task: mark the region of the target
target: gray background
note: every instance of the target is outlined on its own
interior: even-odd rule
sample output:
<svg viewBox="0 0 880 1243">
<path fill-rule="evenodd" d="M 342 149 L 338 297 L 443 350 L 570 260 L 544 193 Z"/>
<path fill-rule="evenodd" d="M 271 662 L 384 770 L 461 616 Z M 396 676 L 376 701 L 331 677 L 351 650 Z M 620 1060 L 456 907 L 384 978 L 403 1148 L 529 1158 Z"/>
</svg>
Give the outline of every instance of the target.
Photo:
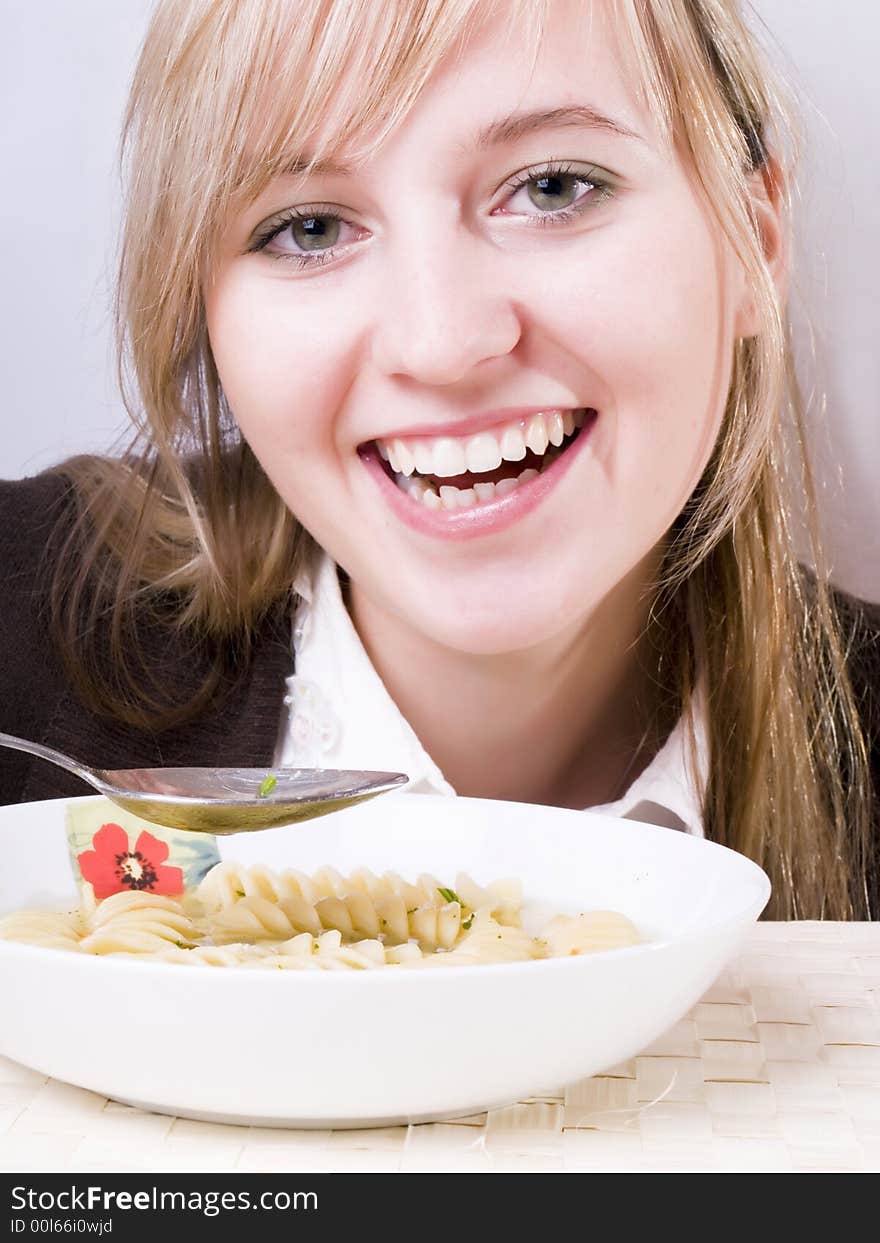
<svg viewBox="0 0 880 1243">
<path fill-rule="evenodd" d="M 0 271 L 0 381 L 3 405 L 0 475 L 8 479 L 34 473 L 74 452 L 107 449 L 126 424 L 114 372 L 111 314 L 113 272 L 120 199 L 115 150 L 128 81 L 151 6 L 150 0 L 0 0 L 3 34 L 0 44 Z M 820 475 L 822 519 L 837 583 L 863 596 L 880 601 L 880 491 L 875 484 L 880 458 L 880 420 L 876 416 L 880 377 L 876 306 L 880 259 L 875 221 L 880 193 L 875 50 L 880 40 L 880 11 L 873 0 L 845 0 L 839 7 L 801 0 L 757 0 L 754 10 L 767 29 L 764 38 L 796 87 L 805 113 L 808 147 L 800 178 L 800 212 L 793 295 L 802 382 L 827 392 L 827 408 L 811 413 L 811 441 Z M 818 371 L 811 362 L 809 321 L 815 329 Z"/>
</svg>

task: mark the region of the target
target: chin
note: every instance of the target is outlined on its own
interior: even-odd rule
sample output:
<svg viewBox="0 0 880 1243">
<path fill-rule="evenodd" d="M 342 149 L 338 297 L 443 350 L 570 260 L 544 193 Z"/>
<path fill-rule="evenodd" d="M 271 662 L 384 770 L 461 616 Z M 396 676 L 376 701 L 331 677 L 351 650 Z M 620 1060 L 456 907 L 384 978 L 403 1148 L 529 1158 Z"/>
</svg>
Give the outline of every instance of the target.
<svg viewBox="0 0 880 1243">
<path fill-rule="evenodd" d="M 540 608 L 521 607 L 515 599 L 508 597 L 484 603 L 477 609 L 434 608 L 427 615 L 409 616 L 408 623 L 442 646 L 471 656 L 492 656 L 527 650 L 552 640 L 578 620 L 561 616 L 557 608 L 548 608 L 545 600 Z"/>
</svg>

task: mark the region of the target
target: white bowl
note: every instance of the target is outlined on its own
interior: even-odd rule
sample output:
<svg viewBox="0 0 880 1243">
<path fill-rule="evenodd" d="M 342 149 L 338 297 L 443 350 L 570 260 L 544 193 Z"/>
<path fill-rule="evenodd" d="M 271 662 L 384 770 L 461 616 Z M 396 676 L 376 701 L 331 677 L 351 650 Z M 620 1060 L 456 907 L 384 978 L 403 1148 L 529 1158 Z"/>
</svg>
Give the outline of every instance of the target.
<svg viewBox="0 0 880 1243">
<path fill-rule="evenodd" d="M 527 898 L 550 903 L 561 913 L 610 908 L 630 917 L 648 941 L 635 947 L 568 958 L 432 970 L 388 969 L 365 972 L 268 972 L 101 957 L 0 941 L 0 993 L 6 1000 L 0 1026 L 0 1053 L 54 1077 L 150 1110 L 239 1124 L 308 1127 L 364 1127 L 443 1119 L 494 1107 L 601 1071 L 639 1052 L 677 1021 L 708 988 L 769 900 L 770 884 L 760 867 L 729 849 L 674 831 L 589 813 L 523 804 L 396 792 L 334 815 L 292 827 L 220 839 L 223 858 L 278 867 L 394 870 L 412 879 L 425 870 L 452 884 L 459 870 L 482 882 L 517 875 Z M 66 846 L 64 800 L 0 807 L 0 835 L 6 856 L 0 874 L 0 914 L 27 906 L 67 904 L 76 896 Z"/>
</svg>

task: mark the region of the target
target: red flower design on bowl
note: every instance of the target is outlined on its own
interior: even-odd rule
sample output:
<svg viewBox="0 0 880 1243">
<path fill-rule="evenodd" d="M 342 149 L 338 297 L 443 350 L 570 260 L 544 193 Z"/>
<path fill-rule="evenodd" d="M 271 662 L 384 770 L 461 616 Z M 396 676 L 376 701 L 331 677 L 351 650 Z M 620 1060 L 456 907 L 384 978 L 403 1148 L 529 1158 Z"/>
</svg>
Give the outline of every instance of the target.
<svg viewBox="0 0 880 1243">
<path fill-rule="evenodd" d="M 133 851 L 125 830 L 119 824 L 109 823 L 102 826 L 93 836 L 92 845 L 94 849 L 80 853 L 77 857 L 82 877 L 93 885 L 96 899 L 102 899 L 126 890 L 145 890 L 160 894 L 176 894 L 184 892 L 183 869 L 164 865 L 169 853 L 169 845 L 145 831 L 140 832 Z"/>
</svg>

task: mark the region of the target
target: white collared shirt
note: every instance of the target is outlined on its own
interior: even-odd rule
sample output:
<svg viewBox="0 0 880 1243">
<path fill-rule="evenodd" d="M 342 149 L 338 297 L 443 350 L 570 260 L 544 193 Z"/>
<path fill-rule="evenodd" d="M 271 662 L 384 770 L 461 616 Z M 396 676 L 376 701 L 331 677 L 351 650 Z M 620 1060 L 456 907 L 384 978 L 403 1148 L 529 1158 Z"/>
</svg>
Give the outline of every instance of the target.
<svg viewBox="0 0 880 1243">
<path fill-rule="evenodd" d="M 454 790 L 397 707 L 366 652 L 345 606 L 334 560 L 326 553 L 319 555 L 314 573 L 304 573 L 293 586 L 300 599 L 293 622 L 294 674 L 287 678 L 287 693 L 275 759 L 276 766 L 399 771 L 410 775 L 408 790 L 454 796 Z M 689 731 L 682 717 L 655 757 L 619 800 L 583 809 L 678 829 L 703 837 L 701 798 L 708 770 L 708 752 L 703 699 L 697 695 L 693 718 L 693 753 L 688 744 Z"/>
</svg>

